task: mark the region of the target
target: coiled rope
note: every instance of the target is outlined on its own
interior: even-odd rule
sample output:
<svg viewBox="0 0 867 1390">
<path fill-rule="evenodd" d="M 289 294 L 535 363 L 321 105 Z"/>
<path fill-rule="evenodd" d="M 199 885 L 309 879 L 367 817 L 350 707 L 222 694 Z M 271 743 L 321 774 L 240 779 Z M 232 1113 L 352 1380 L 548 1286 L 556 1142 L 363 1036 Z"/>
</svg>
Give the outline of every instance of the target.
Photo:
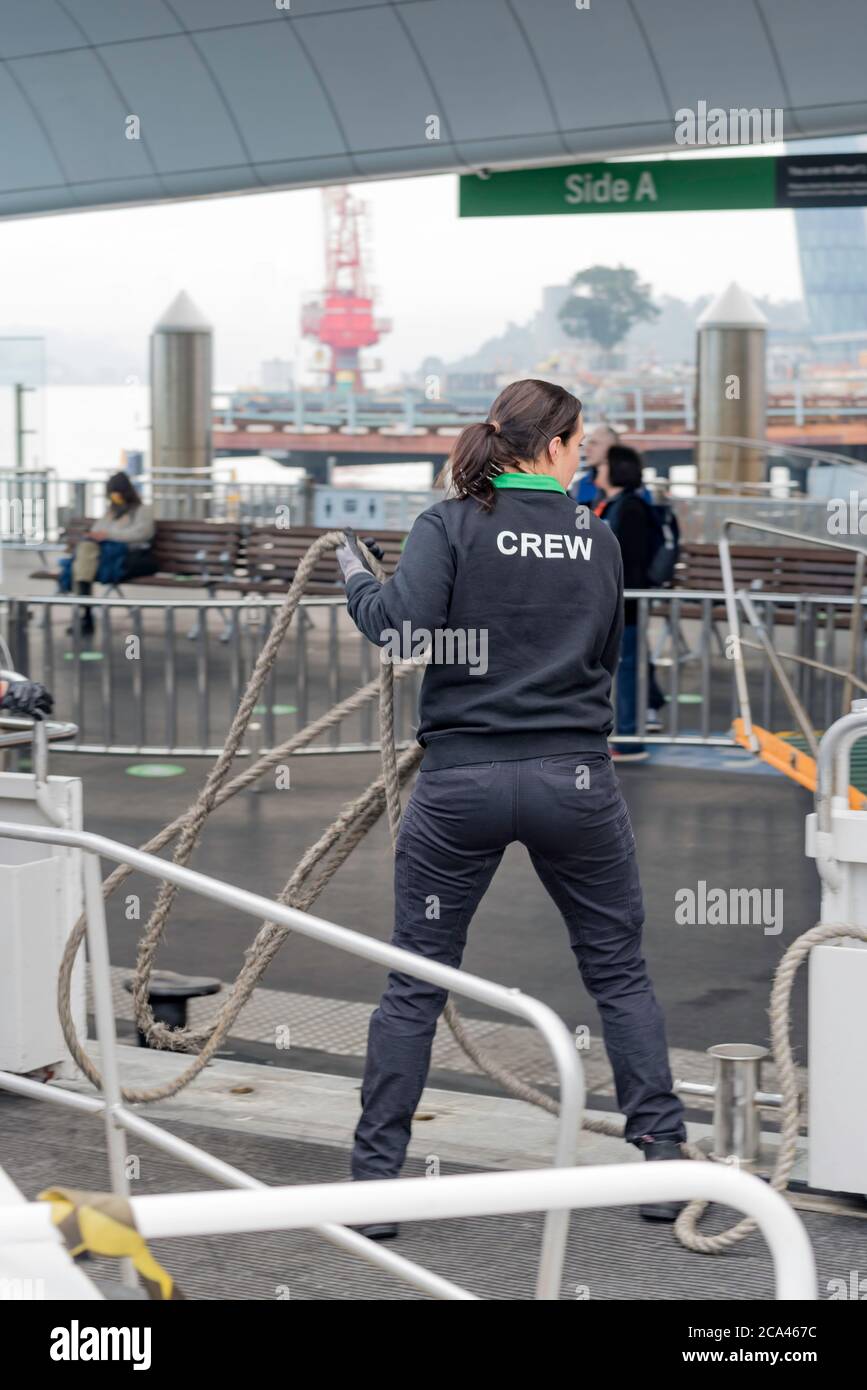
<svg viewBox="0 0 867 1390">
<path fill-rule="evenodd" d="M 344 543 L 342 532 L 330 531 L 317 538 L 305 553 L 256 663 L 229 730 L 225 744 L 192 805 L 139 848 L 154 855 L 175 840 L 174 863 L 187 866 L 212 812 L 378 695 L 382 775 L 343 810 L 303 856 L 276 901 L 307 912 L 332 877 L 386 809 L 393 842 L 401 821 L 400 790 L 420 763 L 423 751 L 417 744 L 397 755 L 394 726 L 394 682 L 412 674 L 412 665 L 395 667 L 383 659 L 378 676 L 281 744 L 266 752 L 231 780 L 227 780 L 265 683 L 276 661 L 283 640 L 321 554 Z M 136 1025 L 149 1042 L 163 1049 L 196 1053 L 191 1063 L 174 1078 L 157 1088 L 123 1088 L 123 1099 L 135 1103 L 156 1102 L 176 1095 L 199 1075 L 220 1046 L 291 930 L 266 920 L 247 949 L 241 970 L 208 1029 L 172 1028 L 155 1020 L 149 1001 L 150 979 L 178 889 L 164 880 L 139 944 L 132 991 Z M 789 1040 L 790 996 L 795 973 L 813 945 L 840 936 L 867 938 L 865 929 L 822 923 L 795 941 L 782 959 L 775 976 L 770 1009 L 773 1051 L 783 1100 L 780 1148 L 771 1186 L 784 1192 L 794 1163 L 800 1110 L 796 1073 Z M 469 1035 L 453 1002 L 449 999 L 443 1014 L 459 1045 L 476 1066 L 513 1096 L 557 1115 L 558 1101 L 518 1077 L 480 1048 Z M 75 1062 L 97 1089 L 103 1081 L 77 1034 L 71 1011 L 71 975 L 86 932 L 86 916 L 80 915 L 67 941 L 58 976 L 58 1009 L 64 1036 Z M 721 1233 L 703 1237 L 696 1226 L 708 1203 L 688 1203 L 675 1224 L 675 1235 L 689 1249 L 707 1254 L 723 1253 L 756 1228 L 749 1218 Z M 134 871 L 129 865 L 118 865 L 103 882 L 103 895 L 107 900 Z M 623 1127 L 609 1120 L 584 1118 L 583 1129 L 622 1139 Z M 684 1155 L 701 1161 L 709 1157 L 693 1144 L 683 1144 Z M 362 545 L 367 560 L 378 579 L 386 577 L 377 559 Z"/>
</svg>

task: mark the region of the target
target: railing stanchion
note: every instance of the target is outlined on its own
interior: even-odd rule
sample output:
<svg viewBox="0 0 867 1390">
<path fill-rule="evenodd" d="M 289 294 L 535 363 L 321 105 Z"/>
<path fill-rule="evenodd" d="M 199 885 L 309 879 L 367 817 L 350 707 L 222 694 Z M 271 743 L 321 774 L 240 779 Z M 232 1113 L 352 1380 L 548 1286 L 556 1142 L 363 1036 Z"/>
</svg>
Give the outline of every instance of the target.
<svg viewBox="0 0 867 1390">
<path fill-rule="evenodd" d="M 856 558 L 853 586 L 853 599 L 850 617 L 848 672 L 857 677 L 858 667 L 862 616 L 861 611 L 864 595 L 865 565 L 865 553 L 860 550 Z M 844 716 L 849 712 L 852 698 L 852 681 L 848 678 L 843 685 L 841 700 L 841 715 Z"/>
</svg>

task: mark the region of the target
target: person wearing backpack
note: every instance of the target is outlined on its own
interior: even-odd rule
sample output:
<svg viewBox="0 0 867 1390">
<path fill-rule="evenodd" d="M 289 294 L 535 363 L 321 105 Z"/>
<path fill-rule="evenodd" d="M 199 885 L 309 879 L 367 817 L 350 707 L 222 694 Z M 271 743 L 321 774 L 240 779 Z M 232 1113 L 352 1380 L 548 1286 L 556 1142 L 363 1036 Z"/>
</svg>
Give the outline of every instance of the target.
<svg viewBox="0 0 867 1390">
<path fill-rule="evenodd" d="M 653 508 L 641 497 L 643 467 L 640 454 L 629 446 L 611 445 L 605 460 L 597 467 L 596 482 L 606 499 L 599 514 L 612 528 L 620 544 L 624 569 L 624 589 L 656 588 L 671 580 L 663 572 L 673 568 L 672 552 Z M 626 599 L 624 628 L 617 682 L 617 733 L 633 736 L 637 731 L 637 696 L 638 680 L 637 657 L 637 599 Z M 619 761 L 639 761 L 647 758 L 647 751 L 642 744 L 625 744 L 618 747 L 616 739 L 612 741 L 612 752 Z M 665 705 L 666 698 L 658 686 L 653 665 L 648 661 L 648 701 L 651 712 L 655 713 Z"/>
</svg>

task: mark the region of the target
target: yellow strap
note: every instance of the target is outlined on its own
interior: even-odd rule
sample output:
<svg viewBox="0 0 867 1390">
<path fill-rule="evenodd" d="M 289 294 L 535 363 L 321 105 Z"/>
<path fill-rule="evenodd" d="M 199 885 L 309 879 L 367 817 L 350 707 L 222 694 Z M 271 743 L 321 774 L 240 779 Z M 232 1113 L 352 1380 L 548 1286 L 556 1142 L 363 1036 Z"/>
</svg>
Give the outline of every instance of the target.
<svg viewBox="0 0 867 1390">
<path fill-rule="evenodd" d="M 38 1199 L 51 1202 L 53 1224 L 59 1229 L 73 1257 L 86 1253 L 117 1258 L 129 1258 L 142 1278 L 150 1297 L 164 1300 L 184 1298 L 172 1277 L 155 1259 L 135 1226 L 132 1209 L 126 1200 L 113 1194 L 85 1192 L 62 1188 L 50 1188 L 38 1194 Z"/>
<path fill-rule="evenodd" d="M 778 735 L 753 724 L 752 731 L 759 745 L 758 754 L 761 760 L 798 783 L 808 790 L 815 792 L 817 781 L 816 761 L 808 754 L 798 749 Z M 852 810 L 867 810 L 867 796 L 856 788 L 849 786 L 849 805 Z M 743 720 L 739 718 L 734 721 L 735 740 L 746 748 L 750 747 Z"/>
</svg>

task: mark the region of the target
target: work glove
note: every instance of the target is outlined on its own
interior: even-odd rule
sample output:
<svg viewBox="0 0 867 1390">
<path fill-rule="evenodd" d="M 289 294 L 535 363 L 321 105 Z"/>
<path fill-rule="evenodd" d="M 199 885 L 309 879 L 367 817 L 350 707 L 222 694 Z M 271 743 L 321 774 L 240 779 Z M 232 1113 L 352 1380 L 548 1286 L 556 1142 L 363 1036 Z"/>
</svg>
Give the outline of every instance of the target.
<svg viewBox="0 0 867 1390">
<path fill-rule="evenodd" d="M 354 574 L 367 573 L 373 573 L 361 551 L 356 533 L 353 528 L 347 526 L 344 530 L 345 544 L 336 549 L 335 553 L 345 584 Z M 364 543 L 374 556 L 381 561 L 384 557 L 381 549 L 372 538 L 366 538 Z"/>
<path fill-rule="evenodd" d="M 43 684 L 25 680 L 11 681 L 0 699 L 0 709 L 13 713 L 28 715 L 34 718 L 40 718 L 44 715 L 51 714 L 54 706 L 54 698 Z"/>
<path fill-rule="evenodd" d="M 374 556 L 379 562 L 383 562 L 385 558 L 384 552 L 382 548 L 373 537 L 367 537 L 362 541 L 366 547 Z"/>
</svg>

